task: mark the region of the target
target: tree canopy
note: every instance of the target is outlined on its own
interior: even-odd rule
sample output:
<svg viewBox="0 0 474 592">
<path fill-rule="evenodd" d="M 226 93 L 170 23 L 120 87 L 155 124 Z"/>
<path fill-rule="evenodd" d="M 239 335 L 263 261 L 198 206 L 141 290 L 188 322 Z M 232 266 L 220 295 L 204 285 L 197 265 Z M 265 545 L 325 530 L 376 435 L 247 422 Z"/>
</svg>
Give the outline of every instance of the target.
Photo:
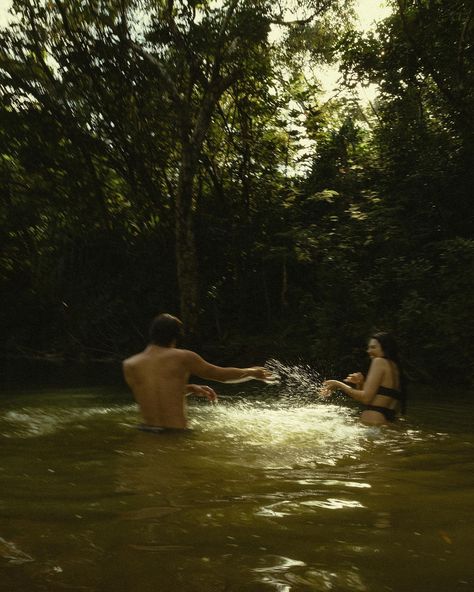
<svg viewBox="0 0 474 592">
<path fill-rule="evenodd" d="M 115 0 L 104 1 L 13 0 L 10 24 L 0 31 L 0 288 L 2 295 L 3 356 L 14 355 L 119 359 L 144 344 L 149 319 L 162 310 L 181 315 L 188 330 L 187 343 L 199 343 L 219 361 L 232 356 L 304 358 L 343 371 L 364 360 L 365 339 L 375 327 L 392 330 L 399 339 L 410 375 L 426 380 L 472 381 L 474 316 L 471 294 L 474 287 L 472 212 L 474 113 L 474 7 L 468 0 L 391 0 L 391 15 L 365 34 L 355 29 L 351 1 L 271 2 L 267 1 Z M 329 98 L 320 83 L 323 66 L 340 67 L 340 93 Z M 352 89 L 368 83 L 378 85 L 378 97 L 367 105 L 358 100 Z"/>
</svg>

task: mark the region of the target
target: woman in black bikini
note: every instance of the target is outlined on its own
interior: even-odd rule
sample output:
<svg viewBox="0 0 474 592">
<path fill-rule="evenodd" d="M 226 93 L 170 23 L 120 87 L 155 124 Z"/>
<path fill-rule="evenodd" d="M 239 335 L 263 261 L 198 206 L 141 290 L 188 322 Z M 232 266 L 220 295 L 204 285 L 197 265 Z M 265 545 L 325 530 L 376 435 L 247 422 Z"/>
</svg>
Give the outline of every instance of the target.
<svg viewBox="0 0 474 592">
<path fill-rule="evenodd" d="M 405 413 L 405 405 L 406 393 L 395 341 L 389 333 L 375 333 L 369 341 L 367 351 L 371 359 L 369 371 L 366 380 L 360 372 L 350 374 L 343 382 L 336 380 L 325 380 L 322 391 L 323 396 L 329 396 L 334 390 L 340 390 L 352 398 L 364 404 L 365 408 L 361 415 L 361 421 L 368 425 L 382 425 L 392 423 L 400 413 Z"/>
</svg>

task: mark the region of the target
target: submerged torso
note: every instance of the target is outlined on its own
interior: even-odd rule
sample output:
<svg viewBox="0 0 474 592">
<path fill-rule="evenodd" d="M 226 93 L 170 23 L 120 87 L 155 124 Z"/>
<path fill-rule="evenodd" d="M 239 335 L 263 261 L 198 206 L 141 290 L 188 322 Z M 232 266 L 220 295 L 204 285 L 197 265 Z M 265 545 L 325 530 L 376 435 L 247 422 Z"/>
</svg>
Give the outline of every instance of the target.
<svg viewBox="0 0 474 592">
<path fill-rule="evenodd" d="M 385 424 L 393 422 L 397 417 L 400 405 L 400 400 L 402 395 L 400 389 L 400 379 L 398 367 L 393 361 L 384 359 L 386 366 L 381 384 L 378 388 L 376 394 L 361 415 L 361 421 L 366 424 L 375 425 Z"/>
<path fill-rule="evenodd" d="M 124 362 L 124 375 L 140 408 L 144 424 L 150 426 L 157 426 L 175 428 L 186 428 L 186 418 L 184 401 L 185 393 L 185 387 L 189 378 L 189 374 L 186 368 L 182 351 L 177 349 L 152 345 L 147 347 L 145 351 L 130 358 Z"/>
</svg>

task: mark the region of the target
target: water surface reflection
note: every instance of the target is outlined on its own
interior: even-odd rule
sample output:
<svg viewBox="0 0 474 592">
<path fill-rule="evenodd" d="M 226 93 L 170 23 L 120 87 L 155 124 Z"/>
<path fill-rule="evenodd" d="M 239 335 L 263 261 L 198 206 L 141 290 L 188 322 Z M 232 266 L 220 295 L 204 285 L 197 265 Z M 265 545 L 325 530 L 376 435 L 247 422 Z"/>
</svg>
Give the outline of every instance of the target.
<svg viewBox="0 0 474 592">
<path fill-rule="evenodd" d="M 147 434 L 133 429 L 138 420 L 136 409 L 121 393 L 87 389 L 81 390 L 8 395 L 2 399 L 0 477 L 0 568 L 7 591 L 20 592 L 24 590 L 159 591 L 360 591 L 469 590 L 473 583 L 470 567 L 473 538 L 470 522 L 473 487 L 473 438 L 470 428 L 474 407 L 464 404 L 465 420 L 448 421 L 445 406 L 441 413 L 421 402 L 411 410 L 410 420 L 397 429 L 377 429 L 360 426 L 356 408 L 278 396 L 278 392 L 252 391 L 248 397 L 222 397 L 218 406 L 194 403 L 190 411 L 194 432 L 189 434 Z"/>
</svg>

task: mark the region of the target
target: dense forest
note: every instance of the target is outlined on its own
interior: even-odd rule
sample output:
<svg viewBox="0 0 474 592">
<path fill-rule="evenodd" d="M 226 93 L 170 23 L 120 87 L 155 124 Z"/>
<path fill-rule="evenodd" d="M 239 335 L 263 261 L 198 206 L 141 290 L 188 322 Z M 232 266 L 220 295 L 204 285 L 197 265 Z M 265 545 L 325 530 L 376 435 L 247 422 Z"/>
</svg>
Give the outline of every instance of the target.
<svg viewBox="0 0 474 592">
<path fill-rule="evenodd" d="M 161 311 L 180 315 L 187 328 L 186 340 L 215 362 L 262 362 L 272 356 L 350 370 L 364 358 L 366 339 L 375 327 L 395 332 L 409 373 L 414 380 L 471 383 L 474 371 L 474 250 L 472 204 L 474 181 L 474 7 L 472 0 L 388 0 L 391 14 L 368 33 L 357 30 L 351 0 L 221 0 L 13 0 L 9 25 L 0 30 L 0 226 L 1 356 L 117 360 L 145 346 L 150 318 Z M 339 91 L 328 95 L 320 80 L 326 67 L 340 69 Z M 357 99 L 360 85 L 378 85 L 377 98 L 367 103 Z"/>
</svg>

